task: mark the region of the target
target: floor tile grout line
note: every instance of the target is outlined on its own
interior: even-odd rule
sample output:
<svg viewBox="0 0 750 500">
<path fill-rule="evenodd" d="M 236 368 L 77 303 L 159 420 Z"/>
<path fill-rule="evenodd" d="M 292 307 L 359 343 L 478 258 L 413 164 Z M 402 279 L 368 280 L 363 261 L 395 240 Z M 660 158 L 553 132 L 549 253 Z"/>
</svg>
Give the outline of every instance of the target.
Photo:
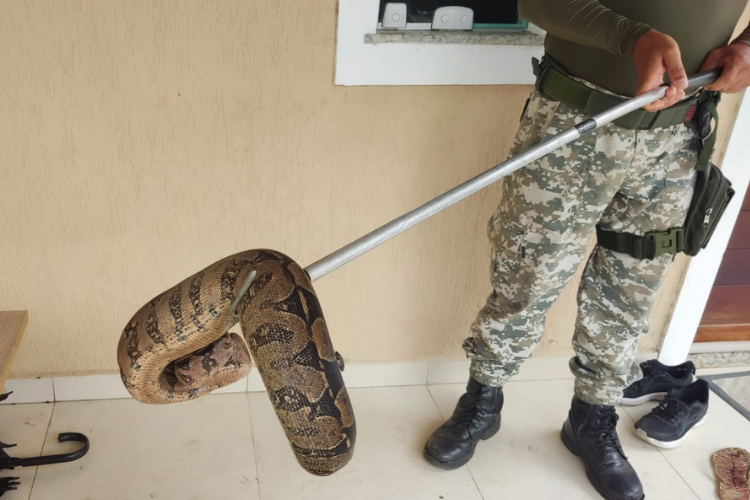
<svg viewBox="0 0 750 500">
<path fill-rule="evenodd" d="M 48 424 L 43 442 L 39 453 L 40 457 L 44 453 L 44 449 L 48 439 L 51 426 L 51 424 L 56 406 L 56 403 L 52 402 L 52 408 L 48 422 Z M 37 476 L 39 468 L 37 465 L 35 468 L 31 486 L 29 492 L 28 500 L 32 500 L 31 499 L 33 495 L 33 490 Z"/>
<path fill-rule="evenodd" d="M 258 496 L 259 500 L 262 500 L 262 497 L 260 485 L 260 480 L 258 468 L 258 457 L 257 450 L 254 437 L 254 432 L 252 426 L 252 417 L 251 413 L 252 411 L 250 401 L 249 393 L 245 394 L 245 399 L 247 404 L 248 410 L 249 425 L 253 449 L 255 476 L 256 487 L 258 492 Z"/>
<path fill-rule="evenodd" d="M 470 476 L 481 499 L 484 500 L 484 496 L 482 492 L 477 483 L 476 479 L 473 474 L 467 463 L 467 465 L 465 466 Z M 443 416 L 437 403 L 430 389 L 430 385 L 425 385 L 431 398 L 441 418 L 445 423 L 446 419 Z"/>
<path fill-rule="evenodd" d="M 660 454 L 664 459 L 681 479 L 690 490 L 693 494 L 697 500 L 702 500 L 702 498 L 694 489 L 691 485 L 686 479 L 676 468 L 671 462 L 664 454 L 662 450 L 657 448 L 657 449 Z"/>
<path fill-rule="evenodd" d="M 471 469 L 468 465 L 465 466 L 470 475 L 479 495 L 482 500 L 484 500 L 484 496 L 475 478 Z"/>
<path fill-rule="evenodd" d="M 697 500 L 702 500 L 702 498 L 694 489 L 686 479 L 676 468 L 669 459 L 669 458 L 665 456 L 663 450 L 657 447 L 654 447 L 662 457 L 678 476 L 693 494 Z M 620 406 L 623 411 L 635 425 L 636 419 L 630 414 L 629 409 L 633 407 Z"/>
<path fill-rule="evenodd" d="M 447 419 L 443 416 L 437 403 L 435 400 L 429 385 L 428 385 L 426 386 L 425 386 L 435 407 L 438 412 L 438 413 L 443 421 L 444 423 Z"/>
</svg>

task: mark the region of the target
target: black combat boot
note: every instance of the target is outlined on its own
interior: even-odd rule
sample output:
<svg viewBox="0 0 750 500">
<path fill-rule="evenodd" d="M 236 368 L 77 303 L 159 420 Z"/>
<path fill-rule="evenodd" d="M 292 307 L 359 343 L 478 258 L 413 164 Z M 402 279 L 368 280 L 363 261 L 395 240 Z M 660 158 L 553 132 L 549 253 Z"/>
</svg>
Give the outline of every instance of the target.
<svg viewBox="0 0 750 500">
<path fill-rule="evenodd" d="M 574 397 L 568 419 L 562 428 L 562 441 L 569 451 L 583 460 L 588 478 L 597 491 L 607 500 L 640 500 L 644 498 L 643 488 L 637 475 L 624 454 L 616 432 L 618 416 L 614 407 L 593 405 Z"/>
<path fill-rule="evenodd" d="M 501 419 L 500 412 L 503 405 L 503 397 L 502 388 L 491 387 L 470 379 L 467 385 L 466 392 L 459 400 L 451 418 L 431 435 L 424 448 L 424 454 L 427 460 L 438 467 L 445 469 L 456 469 L 467 463 L 473 456 L 477 443 L 482 439 L 488 439 L 499 431 Z"/>
</svg>

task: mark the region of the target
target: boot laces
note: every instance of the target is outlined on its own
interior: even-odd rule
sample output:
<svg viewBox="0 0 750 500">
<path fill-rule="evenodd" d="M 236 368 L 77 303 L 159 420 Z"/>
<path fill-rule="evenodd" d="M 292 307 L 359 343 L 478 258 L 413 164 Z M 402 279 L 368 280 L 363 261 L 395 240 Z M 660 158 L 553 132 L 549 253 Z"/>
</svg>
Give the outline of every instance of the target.
<svg viewBox="0 0 750 500">
<path fill-rule="evenodd" d="M 653 360 L 650 360 L 645 362 L 641 365 L 641 369 L 643 376 L 641 379 L 634 383 L 633 383 L 631 387 L 637 388 L 639 391 L 649 378 L 655 376 L 658 372 L 657 368 Z"/>
<path fill-rule="evenodd" d="M 653 415 L 663 421 L 670 423 L 674 423 L 684 414 L 687 409 L 687 404 L 675 398 L 670 393 L 653 411 Z"/>
<path fill-rule="evenodd" d="M 644 378 L 657 374 L 657 367 L 653 360 L 645 361 L 641 366 L 641 368 Z"/>
<path fill-rule="evenodd" d="M 473 401 L 464 408 L 462 413 L 457 422 L 467 426 L 471 426 L 478 412 L 479 400 L 479 396 L 474 396 Z"/>
<path fill-rule="evenodd" d="M 601 414 L 601 418 L 599 421 L 599 426 L 597 438 L 597 442 L 599 449 L 606 453 L 611 452 L 618 452 L 622 454 L 621 446 L 616 432 L 616 428 L 618 417 L 614 409 L 611 409 Z"/>
<path fill-rule="evenodd" d="M 458 420 L 457 423 L 467 426 L 471 425 L 476 415 L 476 408 L 467 408 L 462 414 Z"/>
<path fill-rule="evenodd" d="M 457 407 L 449 422 L 454 425 L 460 424 L 468 427 L 471 425 L 477 413 L 477 396 L 465 394 L 459 401 L 460 413 Z"/>
</svg>

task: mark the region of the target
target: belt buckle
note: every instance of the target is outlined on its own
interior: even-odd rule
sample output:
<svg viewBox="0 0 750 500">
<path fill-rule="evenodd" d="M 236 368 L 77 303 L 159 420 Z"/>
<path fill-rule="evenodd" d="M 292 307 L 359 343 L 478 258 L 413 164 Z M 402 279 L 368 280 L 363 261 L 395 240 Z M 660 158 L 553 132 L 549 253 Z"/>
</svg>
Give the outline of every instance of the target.
<svg viewBox="0 0 750 500">
<path fill-rule="evenodd" d="M 682 228 L 673 228 L 666 231 L 656 231 L 645 234 L 647 238 L 652 240 L 654 244 L 654 254 L 652 258 L 658 257 L 666 253 L 671 253 L 676 254 L 682 251 L 684 246 L 681 241 L 681 238 L 683 230 Z"/>
</svg>

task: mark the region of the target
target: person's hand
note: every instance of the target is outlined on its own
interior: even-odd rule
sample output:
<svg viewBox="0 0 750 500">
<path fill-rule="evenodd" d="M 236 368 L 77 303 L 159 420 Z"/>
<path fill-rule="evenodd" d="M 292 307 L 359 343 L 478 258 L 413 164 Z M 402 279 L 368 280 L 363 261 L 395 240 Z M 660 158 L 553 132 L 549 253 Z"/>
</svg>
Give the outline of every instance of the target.
<svg viewBox="0 0 750 500">
<path fill-rule="evenodd" d="M 644 107 L 647 111 L 655 111 L 669 107 L 678 102 L 684 95 L 684 91 L 687 86 L 688 80 L 682 63 L 680 50 L 675 40 L 669 36 L 652 29 L 640 37 L 636 43 L 633 53 L 633 60 L 635 65 L 638 83 L 635 95 L 639 95 L 655 89 L 664 84 L 663 78 L 664 72 L 668 73 L 672 85 L 667 90 L 665 97 L 649 105 Z"/>
<path fill-rule="evenodd" d="M 719 91 L 729 93 L 738 92 L 750 86 L 750 46 L 741 42 L 737 42 L 714 50 L 709 53 L 701 66 L 700 71 L 705 71 L 717 68 L 723 68 L 722 72 L 718 79 L 712 84 L 706 86 L 706 90 Z"/>
</svg>

